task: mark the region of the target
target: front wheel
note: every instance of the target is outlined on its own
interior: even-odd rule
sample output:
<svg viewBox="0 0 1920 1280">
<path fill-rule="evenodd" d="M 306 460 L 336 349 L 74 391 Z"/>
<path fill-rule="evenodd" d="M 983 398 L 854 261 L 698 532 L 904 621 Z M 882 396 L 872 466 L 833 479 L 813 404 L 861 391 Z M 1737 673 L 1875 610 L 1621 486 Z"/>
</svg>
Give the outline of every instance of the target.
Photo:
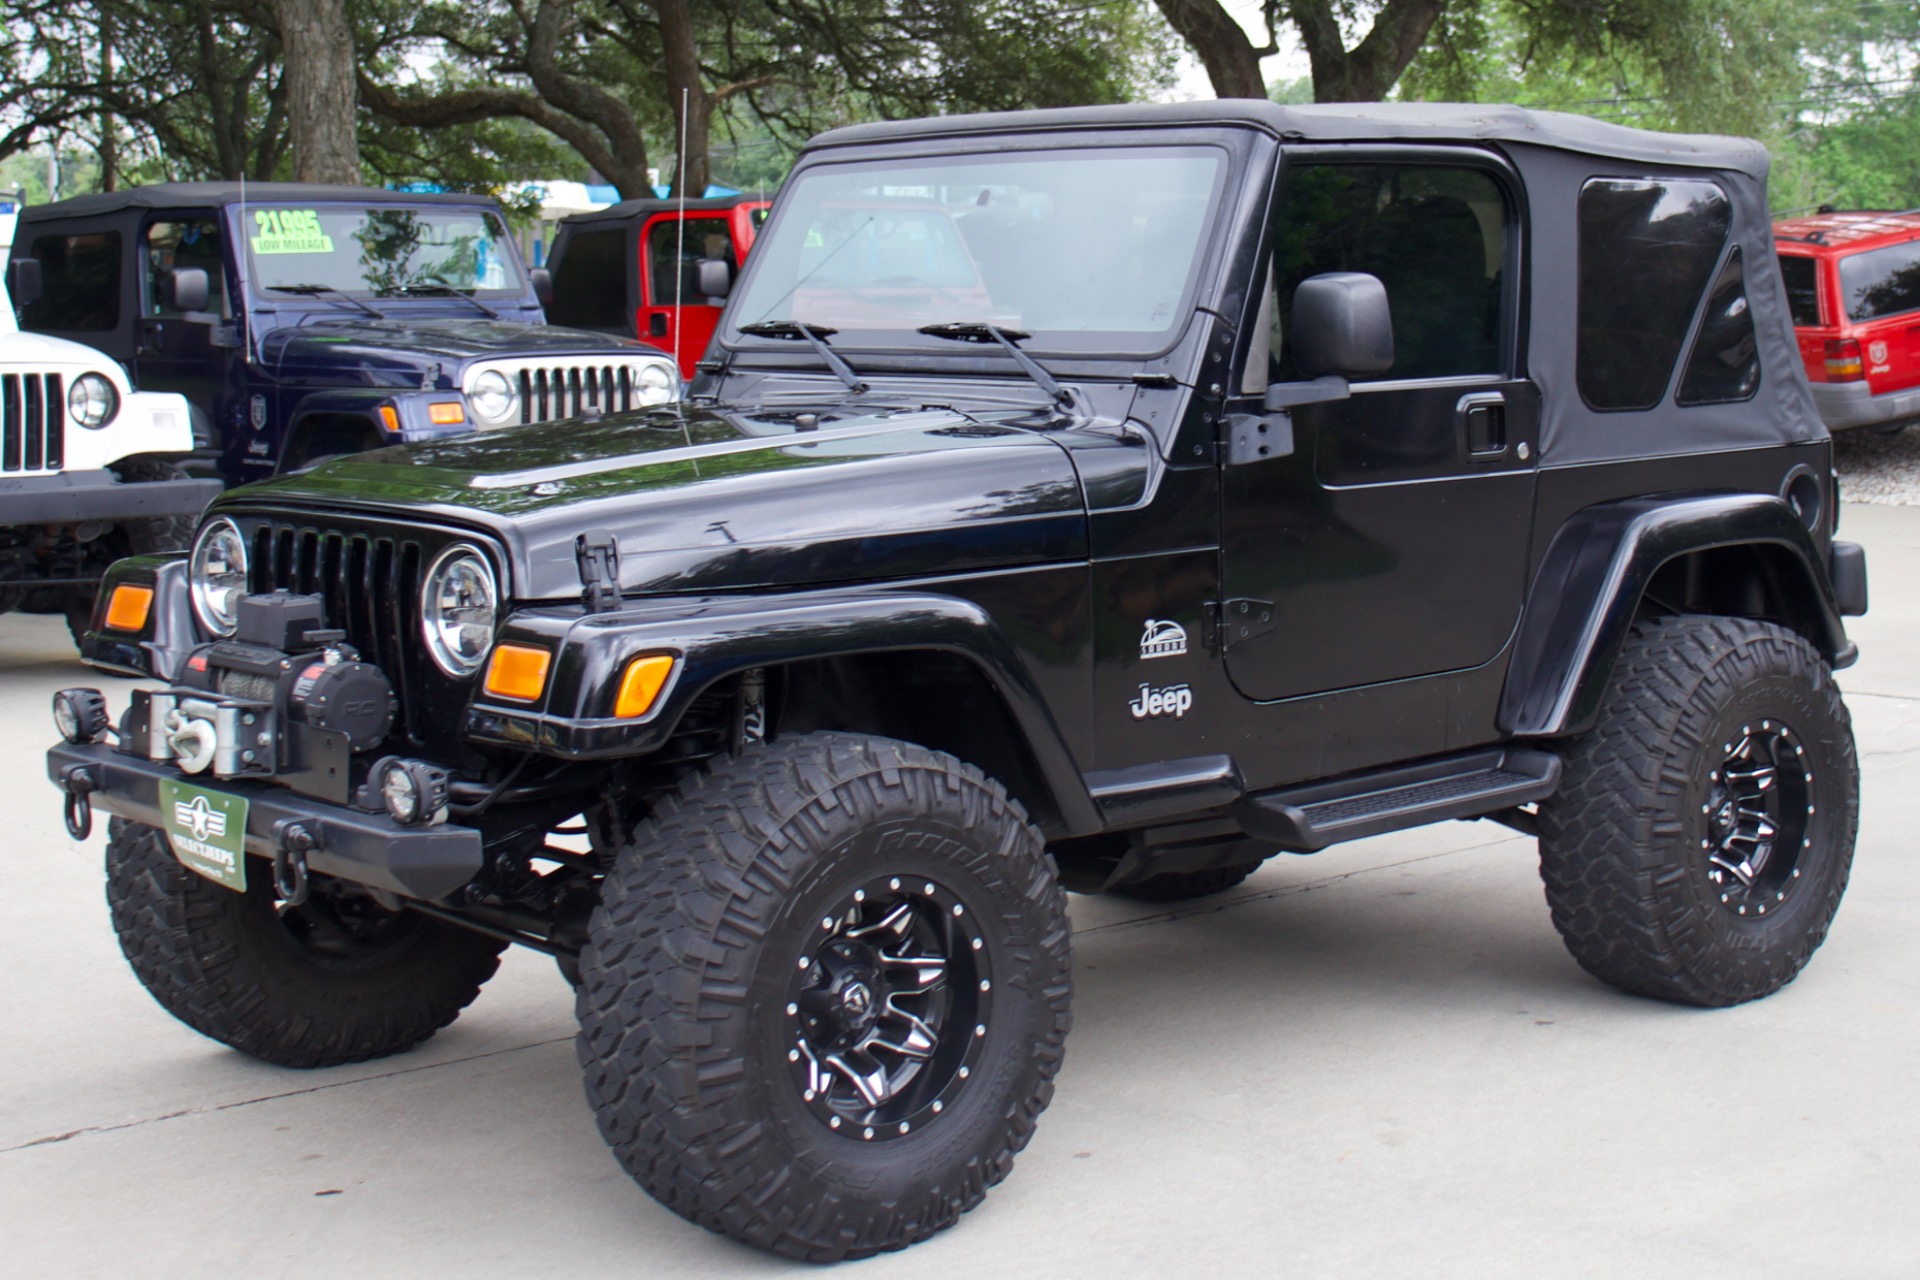
<svg viewBox="0 0 1920 1280">
<path fill-rule="evenodd" d="M 830 1262 L 903 1247 L 950 1225 L 1007 1174 L 1050 1098 L 1069 1023 L 1070 943 L 1063 896 L 1040 835 L 997 783 L 949 756 L 893 740 L 819 733 L 752 750 L 685 784 L 638 827 L 604 884 L 581 961 L 579 1056 L 600 1129 L 624 1167 L 655 1199 L 699 1225 L 789 1257 Z"/>
<path fill-rule="evenodd" d="M 1567 750 L 1562 788 L 1539 808 L 1541 870 L 1555 926 L 1578 963 L 1599 978 L 1626 991 L 1694 1005 L 1729 1005 L 1768 995 L 1793 979 L 1823 941 L 1847 883 L 1856 835 L 1858 773 L 1849 715 L 1825 661 L 1804 639 L 1775 625 L 1737 619 L 1683 616 L 1637 626 L 1623 649 L 1595 727 Z"/>
</svg>

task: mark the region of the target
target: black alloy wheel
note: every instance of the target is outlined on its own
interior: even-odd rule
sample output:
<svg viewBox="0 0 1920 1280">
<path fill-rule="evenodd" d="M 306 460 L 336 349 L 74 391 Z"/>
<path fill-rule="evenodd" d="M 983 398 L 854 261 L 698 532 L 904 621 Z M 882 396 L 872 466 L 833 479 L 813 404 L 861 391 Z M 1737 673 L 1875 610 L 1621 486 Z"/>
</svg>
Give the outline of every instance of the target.
<svg viewBox="0 0 1920 1280">
<path fill-rule="evenodd" d="M 1785 723 L 1770 718 L 1741 726 L 1738 741 L 1724 743 L 1722 764 L 1710 773 L 1711 788 L 1704 806 L 1709 830 L 1700 840 L 1707 859 L 1706 875 L 1718 891 L 1720 905 L 1740 916 L 1760 917 L 1780 908 L 1801 877 L 1799 864 L 1814 813 L 1815 783 L 1805 749 Z"/>
</svg>

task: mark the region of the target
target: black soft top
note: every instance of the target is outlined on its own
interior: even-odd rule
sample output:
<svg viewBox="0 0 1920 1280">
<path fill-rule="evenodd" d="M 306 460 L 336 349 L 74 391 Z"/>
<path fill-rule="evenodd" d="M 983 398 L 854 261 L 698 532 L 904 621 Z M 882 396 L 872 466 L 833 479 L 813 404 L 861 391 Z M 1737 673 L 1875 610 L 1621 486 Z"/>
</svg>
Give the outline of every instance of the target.
<svg viewBox="0 0 1920 1280">
<path fill-rule="evenodd" d="M 828 131 L 812 140 L 808 149 L 938 136 L 1162 126 L 1254 126 L 1287 141 L 1509 142 L 1638 162 L 1737 171 L 1760 179 L 1767 173 L 1768 155 L 1760 143 L 1737 137 L 1661 133 L 1611 124 L 1572 114 L 1487 104 L 1393 103 L 1282 105 L 1254 99 L 1224 99 L 1165 104 L 1133 104 L 953 116 L 856 125 Z"/>
<path fill-rule="evenodd" d="M 682 207 L 681 200 L 640 198 L 620 202 L 602 209 L 570 214 L 560 220 L 561 224 L 576 226 L 594 223 L 620 223 L 642 220 L 657 213 L 675 211 Z M 744 202 L 763 202 L 771 197 L 742 194 L 732 196 L 686 200 L 683 205 L 688 212 L 717 212 L 729 210 Z"/>
<path fill-rule="evenodd" d="M 77 197 L 22 209 L 21 223 L 101 216 L 132 210 L 199 208 L 240 203 L 243 186 L 238 182 L 208 181 L 157 184 Z M 246 203 L 303 203 L 340 202 L 409 205 L 431 204 L 499 207 L 492 197 L 469 193 L 421 194 L 353 186 L 278 182 L 248 182 L 244 188 Z"/>
</svg>

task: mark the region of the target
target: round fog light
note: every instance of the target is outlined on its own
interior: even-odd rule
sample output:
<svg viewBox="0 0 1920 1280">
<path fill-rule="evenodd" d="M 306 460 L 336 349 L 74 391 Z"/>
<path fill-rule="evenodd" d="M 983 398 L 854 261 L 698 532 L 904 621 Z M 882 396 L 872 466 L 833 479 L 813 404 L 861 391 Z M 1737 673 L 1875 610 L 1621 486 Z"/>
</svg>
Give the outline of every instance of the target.
<svg viewBox="0 0 1920 1280">
<path fill-rule="evenodd" d="M 448 772 L 420 761 L 389 758 L 376 763 L 373 773 L 380 797 L 390 817 L 401 825 L 428 825 L 443 822 L 447 815 Z"/>
<path fill-rule="evenodd" d="M 104 697 L 98 690 L 87 688 L 72 688 L 58 691 L 52 697 L 52 713 L 57 731 L 66 742 L 77 745 L 95 742 L 108 727 L 109 723 Z"/>
</svg>

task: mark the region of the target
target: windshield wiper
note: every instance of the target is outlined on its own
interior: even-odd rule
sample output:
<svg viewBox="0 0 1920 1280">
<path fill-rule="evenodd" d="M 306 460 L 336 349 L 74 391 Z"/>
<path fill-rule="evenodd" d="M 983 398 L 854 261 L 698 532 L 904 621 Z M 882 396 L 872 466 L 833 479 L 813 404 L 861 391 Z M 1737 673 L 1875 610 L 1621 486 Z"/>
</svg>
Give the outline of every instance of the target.
<svg viewBox="0 0 1920 1280">
<path fill-rule="evenodd" d="M 456 297 L 477 307 L 491 318 L 500 319 L 502 314 L 468 293 L 440 282 L 421 282 L 395 286 L 378 292 L 378 296 L 384 297 L 399 296 L 447 296 Z"/>
<path fill-rule="evenodd" d="M 313 283 L 298 283 L 281 285 L 263 286 L 267 291 L 282 292 L 302 296 L 323 296 L 344 301 L 376 319 L 385 319 L 382 313 L 348 294 L 332 286 Z"/>
<path fill-rule="evenodd" d="M 832 372 L 855 394 L 866 393 L 868 386 L 839 355 L 823 340 L 839 331 L 825 326 L 787 321 L 760 321 L 739 326 L 739 331 L 752 336 L 788 339 L 803 339 L 812 345 Z"/>
<path fill-rule="evenodd" d="M 945 322 L 922 326 L 916 332 L 939 338 L 980 343 L 997 343 L 1008 352 L 1027 376 L 1045 391 L 1055 403 L 1063 407 L 1072 408 L 1072 395 L 1042 366 L 1018 347 L 1016 342 L 1030 338 L 1031 334 L 986 323 L 968 322 Z"/>
</svg>

